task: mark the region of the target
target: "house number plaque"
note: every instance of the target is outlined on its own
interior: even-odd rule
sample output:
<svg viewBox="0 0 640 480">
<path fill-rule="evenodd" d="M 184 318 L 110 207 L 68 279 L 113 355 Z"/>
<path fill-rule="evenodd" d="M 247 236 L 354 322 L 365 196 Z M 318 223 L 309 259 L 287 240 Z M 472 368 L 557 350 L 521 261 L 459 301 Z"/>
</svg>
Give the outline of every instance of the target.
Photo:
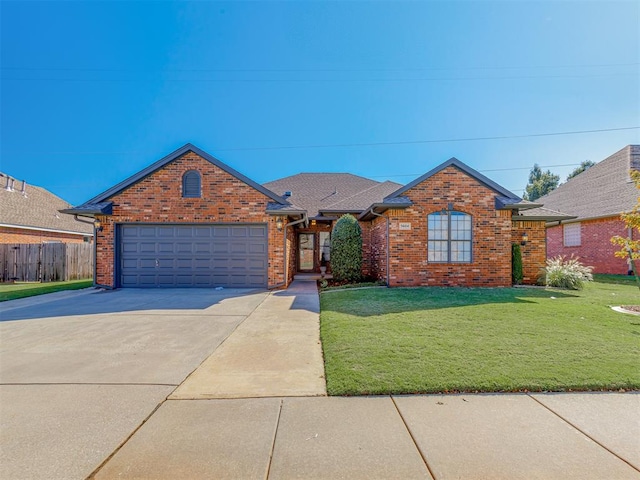
<svg viewBox="0 0 640 480">
<path fill-rule="evenodd" d="M 405 222 L 400 222 L 399 225 L 399 230 L 411 230 L 411 223 Z"/>
</svg>

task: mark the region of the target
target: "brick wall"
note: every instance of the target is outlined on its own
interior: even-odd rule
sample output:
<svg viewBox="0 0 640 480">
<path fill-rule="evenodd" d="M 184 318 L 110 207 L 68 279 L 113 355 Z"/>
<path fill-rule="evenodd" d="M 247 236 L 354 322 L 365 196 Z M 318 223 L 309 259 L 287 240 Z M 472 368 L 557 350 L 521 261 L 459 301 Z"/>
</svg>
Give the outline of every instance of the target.
<svg viewBox="0 0 640 480">
<path fill-rule="evenodd" d="M 387 223 L 386 218 L 377 217 L 371 221 L 371 246 L 370 255 L 371 275 L 379 280 L 387 281 Z"/>
<path fill-rule="evenodd" d="M 527 244 L 520 246 L 522 255 L 523 269 L 523 284 L 527 284 L 532 285 L 536 284 L 541 269 L 544 268 L 546 260 L 546 247 L 545 222 L 519 221 L 514 221 L 512 224 L 512 242 L 520 244 L 522 239 L 523 234 L 527 233 L 528 239 Z"/>
<path fill-rule="evenodd" d="M 386 214 L 390 222 L 389 242 L 390 258 L 389 282 L 391 286 L 511 286 L 511 211 L 495 211 L 495 192 L 451 165 L 404 193 L 415 204 L 405 210 L 389 210 Z M 427 214 L 447 208 L 450 202 L 455 210 L 472 215 L 473 241 L 471 263 L 431 263 L 427 261 Z M 399 222 L 411 223 L 411 230 L 399 230 Z"/>
<path fill-rule="evenodd" d="M 0 227 L 0 244 L 34 244 L 46 242 L 79 243 L 84 243 L 84 235 L 78 235 L 61 233 L 36 230 L 30 230 L 6 227 Z"/>
<path fill-rule="evenodd" d="M 110 199 L 113 203 L 113 214 L 109 216 L 98 216 L 104 228 L 97 236 L 97 284 L 115 287 L 114 256 L 114 230 L 117 223 L 139 222 L 152 223 L 209 223 L 226 222 L 249 223 L 253 222 L 268 223 L 268 284 L 273 285 L 284 282 L 284 237 L 282 232 L 277 231 L 274 218 L 265 213 L 266 206 L 271 199 L 194 153 L 188 152 Z M 202 198 L 182 198 L 182 175 L 189 170 L 196 170 L 200 172 L 202 180 Z"/>
<path fill-rule="evenodd" d="M 627 274 L 628 266 L 626 259 L 617 258 L 613 255 L 618 248 L 610 242 L 611 237 L 618 235 L 626 237 L 628 232 L 622 220 L 618 217 L 611 217 L 603 219 L 590 220 L 581 222 L 581 246 L 564 247 L 564 225 L 549 227 L 546 232 L 547 242 L 547 256 L 551 258 L 561 254 L 569 257 L 573 254 L 579 257 L 582 264 L 594 266 L 594 273 Z"/>
<path fill-rule="evenodd" d="M 362 233 L 362 266 L 361 270 L 364 277 L 370 276 L 372 271 L 371 264 L 372 239 L 371 222 L 367 221 L 359 221 Z"/>
</svg>

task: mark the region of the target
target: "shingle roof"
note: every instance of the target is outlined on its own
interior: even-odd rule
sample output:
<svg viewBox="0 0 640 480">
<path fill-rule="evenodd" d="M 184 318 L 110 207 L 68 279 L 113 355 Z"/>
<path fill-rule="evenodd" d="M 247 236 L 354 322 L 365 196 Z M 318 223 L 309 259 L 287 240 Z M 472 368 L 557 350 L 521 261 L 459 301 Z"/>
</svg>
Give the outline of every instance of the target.
<svg viewBox="0 0 640 480">
<path fill-rule="evenodd" d="M 637 203 L 638 191 L 630 180 L 629 173 L 633 161 L 637 169 L 640 165 L 640 145 L 629 145 L 576 176 L 547 195 L 536 200 L 547 208 L 564 212 L 574 216 L 579 220 L 619 215 L 621 212 L 629 210 Z"/>
<path fill-rule="evenodd" d="M 25 227 L 51 230 L 88 235 L 93 235 L 93 229 L 92 225 L 76 221 L 73 216 L 58 212 L 62 209 L 68 208 L 72 205 L 41 187 L 26 184 L 24 193 L 22 193 L 22 182 L 14 181 L 13 190 L 6 190 L 6 180 L 8 176 L 0 172 L 0 224 L 4 226 Z"/>
<path fill-rule="evenodd" d="M 515 214 L 512 216 L 512 220 L 517 221 L 541 221 L 550 222 L 564 220 L 569 220 L 576 217 L 561 212 L 544 207 L 537 207 L 539 208 L 528 209 L 521 213 Z"/>
<path fill-rule="evenodd" d="M 398 189 L 401 185 L 389 181 L 381 182 L 347 173 L 302 173 L 265 183 L 263 186 L 281 196 L 286 192 L 291 192 L 291 196 L 286 199 L 300 208 L 307 210 L 309 218 L 318 217 L 320 212 L 361 212 L 373 203 L 382 201 L 385 196 Z"/>
</svg>

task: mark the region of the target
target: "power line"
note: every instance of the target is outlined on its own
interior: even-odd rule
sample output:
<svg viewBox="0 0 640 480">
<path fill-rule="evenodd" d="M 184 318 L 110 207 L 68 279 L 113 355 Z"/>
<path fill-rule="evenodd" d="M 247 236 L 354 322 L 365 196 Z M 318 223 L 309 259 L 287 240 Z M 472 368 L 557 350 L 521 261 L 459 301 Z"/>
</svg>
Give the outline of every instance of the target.
<svg viewBox="0 0 640 480">
<path fill-rule="evenodd" d="M 629 127 L 623 127 L 604 129 L 600 129 L 529 134 L 496 136 L 422 140 L 387 142 L 373 142 L 353 143 L 331 144 L 320 144 L 287 146 L 253 147 L 221 148 L 215 150 L 218 152 L 241 151 L 278 150 L 301 149 L 332 148 L 340 148 L 370 146 L 385 146 L 402 145 L 463 142 L 475 141 L 498 140 L 524 138 L 532 138 L 552 136 L 575 135 L 593 133 L 597 133 L 632 130 L 640 129 L 640 126 L 631 126 Z M 139 151 L 34 151 L 22 151 L 11 152 L 4 151 L 3 154 L 12 154 L 19 153 L 21 154 L 56 155 L 136 155 L 145 154 L 145 152 Z"/>
<path fill-rule="evenodd" d="M 458 81 L 501 80 L 540 79 L 559 79 L 619 77 L 628 76 L 637 76 L 637 72 L 621 72 L 617 73 L 581 74 L 533 75 L 455 77 L 392 78 L 346 78 L 342 79 L 332 78 L 318 78 L 296 79 L 291 78 L 271 79 L 232 78 L 228 79 L 212 78 L 193 78 L 189 79 L 171 78 L 164 78 L 159 81 L 164 82 L 218 83 L 340 83 L 373 82 L 377 83 L 388 82 Z M 3 77 L 2 81 L 18 81 L 22 82 L 31 81 L 64 82 L 98 82 L 102 83 L 109 82 L 141 82 L 158 81 L 157 77 L 145 78 L 97 78 L 25 77 Z"/>
<path fill-rule="evenodd" d="M 514 168 L 509 168 L 489 169 L 477 170 L 482 173 L 487 172 L 500 172 L 504 171 L 525 170 L 530 170 L 532 167 L 512 167 Z M 407 177 L 416 177 L 422 175 L 424 172 L 420 173 L 412 174 L 384 175 L 374 175 L 368 176 L 371 178 L 384 178 Z M 582 164 L 578 163 L 571 163 L 569 164 L 543 165 L 539 165 L 540 168 L 551 168 L 573 166 L 578 166 Z"/>
<path fill-rule="evenodd" d="M 396 68 L 281 68 L 173 68 L 154 69 L 97 67 L 60 67 L 56 66 L 44 67 L 22 66 L 1 66 L 0 70 L 13 71 L 19 70 L 28 71 L 74 71 L 117 72 L 134 72 L 138 73 L 145 72 L 155 73 L 170 72 L 182 72 L 191 73 L 206 72 L 249 73 L 288 73 L 299 72 L 304 73 L 327 72 L 393 72 L 426 71 L 471 70 L 508 70 L 570 68 L 600 68 L 615 67 L 638 66 L 640 62 L 631 62 L 629 63 L 588 64 L 542 65 L 500 66 L 463 66 L 441 67 L 418 67 Z"/>
<path fill-rule="evenodd" d="M 584 134 L 640 129 L 640 125 L 639 126 L 625 127 L 605 129 L 557 132 L 503 136 L 477 137 L 442 139 L 387 142 L 354 143 L 334 144 L 326 144 L 287 146 L 261 147 L 246 147 L 236 148 L 218 149 L 218 151 L 245 151 L 268 150 L 306 149 L 325 148 L 339 148 L 350 147 L 373 146 L 407 145 L 416 144 L 446 143 L 476 141 L 495 140 L 523 138 L 531 138 L 551 136 L 573 135 Z"/>
</svg>

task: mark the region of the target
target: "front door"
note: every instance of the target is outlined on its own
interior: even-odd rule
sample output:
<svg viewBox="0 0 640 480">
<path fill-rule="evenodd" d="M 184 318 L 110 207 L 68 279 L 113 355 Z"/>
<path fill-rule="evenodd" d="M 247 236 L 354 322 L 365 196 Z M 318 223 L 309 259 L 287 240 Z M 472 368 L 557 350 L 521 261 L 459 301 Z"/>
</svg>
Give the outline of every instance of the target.
<svg viewBox="0 0 640 480">
<path fill-rule="evenodd" d="M 298 233 L 298 270 L 302 272 L 313 272 L 315 269 L 314 255 L 315 249 L 315 233 Z"/>
</svg>

